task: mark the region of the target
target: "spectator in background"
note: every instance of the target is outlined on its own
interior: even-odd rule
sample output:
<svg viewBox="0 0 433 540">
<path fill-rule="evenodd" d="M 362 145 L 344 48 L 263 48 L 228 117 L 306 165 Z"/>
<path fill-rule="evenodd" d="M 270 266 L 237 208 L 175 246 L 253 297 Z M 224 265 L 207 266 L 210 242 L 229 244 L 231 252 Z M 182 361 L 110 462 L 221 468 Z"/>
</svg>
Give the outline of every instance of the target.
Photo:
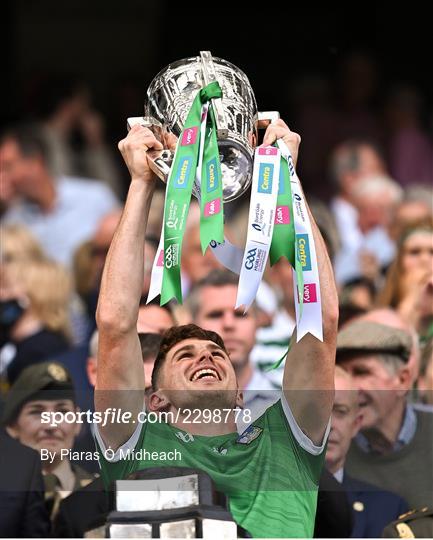
<svg viewBox="0 0 433 540">
<path fill-rule="evenodd" d="M 421 401 L 433 412 L 433 337 L 430 337 L 421 352 L 420 367 L 420 373 L 418 381 L 418 390 Z"/>
<path fill-rule="evenodd" d="M 398 244 L 397 255 L 387 274 L 383 289 L 378 299 L 379 305 L 394 308 L 408 324 L 412 325 L 420 335 L 421 340 L 429 336 L 433 322 L 433 227 L 432 220 L 409 228 L 403 232 Z"/>
<path fill-rule="evenodd" d="M 140 333 L 145 333 L 162 334 L 169 328 L 176 325 L 176 321 L 170 304 L 160 305 L 160 299 L 159 296 L 147 304 L 145 298 L 142 298 L 139 308 L 137 326 L 137 331 Z"/>
<path fill-rule="evenodd" d="M 374 281 L 380 277 L 381 270 L 389 265 L 395 255 L 395 247 L 388 234 L 388 230 L 395 207 L 402 197 L 402 189 L 387 176 L 376 176 L 363 177 L 363 180 L 355 185 L 352 190 L 352 199 L 357 211 L 357 235 L 353 237 L 350 245 L 343 243 L 342 249 L 336 259 L 335 264 L 336 278 L 339 283 L 344 283 L 358 277 L 366 277 Z"/>
<path fill-rule="evenodd" d="M 330 176 L 336 188 L 336 194 L 331 202 L 331 209 L 334 216 L 343 249 L 346 249 L 359 240 L 358 213 L 354 205 L 353 192 L 354 187 L 361 181 L 363 177 L 378 174 L 385 174 L 386 170 L 384 161 L 376 147 L 368 141 L 349 140 L 336 147 L 331 156 L 330 165 Z"/>
<path fill-rule="evenodd" d="M 359 316 L 357 321 L 367 321 L 377 323 L 403 331 L 411 336 L 411 345 L 409 357 L 407 362 L 407 366 L 410 372 L 411 380 L 411 388 L 415 387 L 419 372 L 419 362 L 420 358 L 419 341 L 419 337 L 415 329 L 403 319 L 397 311 L 389 308 L 376 308 L 378 309 L 373 309 Z"/>
<path fill-rule="evenodd" d="M 355 387 L 359 390 L 359 401 L 362 415 L 361 430 L 356 436 L 347 456 L 346 467 L 347 473 L 356 478 L 361 478 L 383 489 L 396 493 L 405 498 L 410 506 L 415 508 L 433 504 L 433 414 L 415 409 L 408 402 L 408 395 L 412 382 L 410 370 L 407 365 L 411 349 L 410 335 L 403 331 L 380 324 L 366 321 L 355 321 L 345 326 L 339 333 L 337 345 L 337 363 L 352 375 Z"/>
<path fill-rule="evenodd" d="M 10 436 L 40 453 L 45 486 L 47 506 L 52 520 L 57 513 L 60 500 L 68 496 L 72 491 L 90 483 L 93 477 L 81 469 L 66 456 L 62 455 L 61 450 L 71 450 L 75 439 L 80 429 L 80 424 L 72 422 L 63 421 L 54 426 L 42 422 L 42 413 L 62 412 L 78 412 L 75 401 L 74 388 L 69 374 L 62 365 L 52 362 L 45 362 L 26 368 L 11 388 L 3 413 L 3 422 Z"/>
<path fill-rule="evenodd" d="M 408 187 L 404 192 L 403 199 L 395 209 L 389 229 L 389 234 L 393 241 L 397 243 L 405 230 L 422 222 L 427 222 L 433 220 L 433 191 L 431 186 L 423 185 Z"/>
<path fill-rule="evenodd" d="M 103 216 L 97 225 L 94 235 L 90 240 L 83 243 L 74 254 L 74 264 L 73 264 L 75 280 L 77 291 L 80 297 L 85 304 L 88 316 L 91 321 L 91 331 L 95 329 L 95 324 L 94 320 L 102 272 L 111 241 L 122 214 L 122 209 L 117 209 Z M 155 255 L 158 242 L 154 237 L 146 237 L 145 244 L 146 259 L 144 273 L 142 296 L 146 299 L 149 289 L 152 264 Z"/>
<path fill-rule="evenodd" d="M 80 243 L 92 235 L 100 218 L 118 205 L 112 192 L 100 182 L 91 182 L 78 178 L 65 177 L 55 178 L 51 173 L 48 166 L 49 152 L 41 131 L 32 125 L 13 127 L 3 135 L 0 141 L 0 158 L 2 165 L 1 183 L 7 185 L 12 185 L 15 195 L 14 203 L 9 206 L 2 219 L 5 223 L 26 225 L 39 240 L 49 256 L 67 265 L 71 265 L 73 253 Z"/>
<path fill-rule="evenodd" d="M 64 351 L 70 347 L 70 324 L 68 307 L 71 291 L 71 283 L 69 275 L 61 265 L 49 260 L 36 260 L 2 265 L 2 278 L 0 286 L 0 310 L 1 356 L 3 374 L 7 370 L 8 381 L 12 384 L 23 369 L 31 364 L 38 363 Z"/>
<path fill-rule="evenodd" d="M 252 418 L 258 418 L 273 403 L 278 399 L 278 394 L 270 381 L 250 360 L 250 355 L 255 342 L 257 327 L 257 321 L 256 306 L 254 305 L 245 313 L 241 308 L 235 309 L 238 280 L 238 276 L 227 270 L 213 270 L 210 274 L 197 283 L 191 291 L 187 299 L 187 306 L 190 312 L 191 320 L 202 328 L 216 332 L 222 337 L 237 377 L 239 388 L 243 390 L 244 406 L 252 411 Z"/>
<path fill-rule="evenodd" d="M 3 225 L 1 229 L 0 260 L 0 264 L 5 264 L 19 261 L 24 262 L 36 260 L 45 260 L 46 256 L 39 241 L 35 237 L 26 227 L 19 225 Z"/>
<path fill-rule="evenodd" d="M 39 90 L 37 101 L 42 128 L 49 148 L 49 164 L 52 174 L 57 177 L 65 176 L 97 179 L 106 183 L 120 199 L 123 195 L 118 167 L 111 152 L 105 140 L 105 131 L 103 118 L 93 107 L 89 87 L 84 83 L 70 78 L 57 76 L 51 77 L 44 82 Z"/>
<path fill-rule="evenodd" d="M 351 537 L 360 538 L 372 538 L 381 537 L 384 527 L 409 509 L 407 503 L 399 496 L 387 491 L 380 490 L 373 485 L 351 477 L 345 471 L 346 456 L 350 446 L 352 438 L 356 436 L 361 426 L 361 417 L 358 402 L 358 392 L 350 374 L 337 365 L 335 372 L 335 395 L 331 421 L 331 427 L 325 459 L 327 468 L 342 485 L 346 492 L 352 508 L 353 518 L 353 526 Z"/>
</svg>

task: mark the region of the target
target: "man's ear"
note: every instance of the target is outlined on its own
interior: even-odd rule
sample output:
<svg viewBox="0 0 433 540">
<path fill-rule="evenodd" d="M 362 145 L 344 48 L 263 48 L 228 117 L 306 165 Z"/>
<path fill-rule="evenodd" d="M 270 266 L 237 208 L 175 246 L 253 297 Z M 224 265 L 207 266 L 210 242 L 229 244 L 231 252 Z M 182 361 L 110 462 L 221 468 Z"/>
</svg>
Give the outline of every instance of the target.
<svg viewBox="0 0 433 540">
<path fill-rule="evenodd" d="M 87 360 L 86 367 L 86 371 L 88 379 L 91 385 L 94 387 L 96 386 L 97 372 L 97 362 L 96 358 L 90 356 Z"/>
<path fill-rule="evenodd" d="M 155 392 L 151 393 L 148 399 L 148 403 L 150 411 L 155 411 L 153 412 L 161 411 L 167 408 L 170 404 L 168 399 L 160 389 Z"/>
<path fill-rule="evenodd" d="M 236 407 L 242 408 L 244 407 L 243 392 L 240 390 L 237 391 L 236 400 Z"/>
<path fill-rule="evenodd" d="M 406 365 L 404 365 L 404 366 L 400 368 L 397 374 L 398 380 L 399 380 L 400 388 L 399 392 L 402 392 L 402 395 L 406 395 L 406 393 L 410 390 L 411 386 L 412 379 L 411 372 L 410 368 Z"/>
<path fill-rule="evenodd" d="M 9 436 L 15 439 L 19 440 L 19 434 L 15 421 L 14 424 L 6 426 L 6 428 L 5 428 Z"/>
</svg>

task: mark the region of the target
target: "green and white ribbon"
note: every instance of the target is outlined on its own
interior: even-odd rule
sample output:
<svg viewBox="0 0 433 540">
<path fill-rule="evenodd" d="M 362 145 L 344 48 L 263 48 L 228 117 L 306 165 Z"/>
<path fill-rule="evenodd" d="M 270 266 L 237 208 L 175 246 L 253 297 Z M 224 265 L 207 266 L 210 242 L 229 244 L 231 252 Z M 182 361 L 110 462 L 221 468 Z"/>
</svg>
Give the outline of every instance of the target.
<svg viewBox="0 0 433 540">
<path fill-rule="evenodd" d="M 310 220 L 299 179 L 297 175 L 289 149 L 282 139 L 278 139 L 277 144 L 281 151 L 283 158 L 287 161 L 290 178 L 292 201 L 292 212 L 294 225 L 295 261 L 294 279 L 297 286 L 294 289 L 294 293 L 297 329 L 297 342 L 308 332 L 323 342 L 323 332 L 321 298 L 320 285 L 315 244 Z"/>
<path fill-rule="evenodd" d="M 205 250 L 211 239 L 219 242 L 223 240 L 223 214 L 222 181 L 216 135 L 216 127 L 212 109 L 208 115 L 208 104 L 210 99 L 223 96 L 218 82 L 213 82 L 198 92 L 186 119 L 184 128 L 179 139 L 167 184 L 164 208 L 163 228 L 152 270 L 150 286 L 147 303 L 161 293 L 161 305 L 175 297 L 180 304 L 182 300 L 180 266 L 183 238 L 194 182 L 199 187 L 200 177 L 204 177 L 206 187 L 202 205 L 201 226 L 204 229 L 200 239 Z"/>
</svg>

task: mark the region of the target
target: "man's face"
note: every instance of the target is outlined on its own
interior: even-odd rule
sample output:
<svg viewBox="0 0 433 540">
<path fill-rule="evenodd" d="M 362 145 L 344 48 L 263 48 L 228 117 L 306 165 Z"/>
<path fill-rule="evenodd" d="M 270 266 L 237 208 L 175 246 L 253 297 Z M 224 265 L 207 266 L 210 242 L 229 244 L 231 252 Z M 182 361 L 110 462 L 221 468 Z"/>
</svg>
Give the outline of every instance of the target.
<svg viewBox="0 0 433 540">
<path fill-rule="evenodd" d="M 17 420 L 8 429 L 9 433 L 23 444 L 36 450 L 47 449 L 52 452 L 59 454 L 61 449 L 72 449 L 74 440 L 79 431 L 79 424 L 64 422 L 60 423 L 55 427 L 45 424 L 41 422 L 41 415 L 44 411 L 51 413 L 56 412 L 66 413 L 69 412 L 75 412 L 76 408 L 71 400 L 61 400 L 57 401 L 45 400 L 39 400 L 26 403 L 21 410 Z"/>
<path fill-rule="evenodd" d="M 165 309 L 159 306 L 151 304 L 153 305 L 140 306 L 139 311 L 137 325 L 137 333 L 156 333 L 161 334 L 166 330 L 174 325 L 175 323 L 170 313 Z"/>
<path fill-rule="evenodd" d="M 349 448 L 352 439 L 359 430 L 361 418 L 359 414 L 358 399 L 358 393 L 350 383 L 349 378 L 337 376 L 335 379 L 335 395 L 331 421 L 331 429 L 328 441 L 326 456 L 326 460 L 327 468 L 333 473 L 344 467 L 345 458 Z"/>
<path fill-rule="evenodd" d="M 364 357 L 358 357 L 341 363 L 341 367 L 350 373 L 354 379 L 354 383 L 359 392 L 359 398 L 360 412 L 362 416 L 361 429 L 367 429 L 374 428 L 379 429 L 386 424 L 391 412 L 404 400 L 407 391 L 404 382 L 407 379 L 400 376 L 401 370 L 394 371 L 393 367 L 387 365 L 375 356 L 366 356 Z M 407 370 L 404 366 L 403 370 Z"/>
<path fill-rule="evenodd" d="M 188 338 L 178 343 L 168 352 L 161 371 L 158 385 L 173 406 L 179 408 L 184 407 L 203 406 L 204 402 L 207 408 L 217 407 L 235 407 L 237 392 L 237 381 L 233 366 L 227 353 L 212 341 L 202 340 L 195 338 Z"/>
<path fill-rule="evenodd" d="M 0 146 L 1 180 L 1 188 L 11 193 L 26 196 L 31 196 L 32 190 L 34 190 L 34 179 L 39 169 L 40 161 L 37 157 L 27 157 L 22 154 L 16 142 L 11 139 L 6 139 Z"/>
<path fill-rule="evenodd" d="M 252 308 L 244 314 L 242 309 L 234 309 L 237 293 L 237 289 L 235 285 L 228 285 L 219 287 L 207 286 L 202 288 L 200 292 L 200 308 L 194 323 L 205 329 L 215 331 L 221 336 L 236 371 L 237 372 L 247 365 L 249 359 L 249 355 L 255 343 L 257 324 L 255 313 Z"/>
</svg>

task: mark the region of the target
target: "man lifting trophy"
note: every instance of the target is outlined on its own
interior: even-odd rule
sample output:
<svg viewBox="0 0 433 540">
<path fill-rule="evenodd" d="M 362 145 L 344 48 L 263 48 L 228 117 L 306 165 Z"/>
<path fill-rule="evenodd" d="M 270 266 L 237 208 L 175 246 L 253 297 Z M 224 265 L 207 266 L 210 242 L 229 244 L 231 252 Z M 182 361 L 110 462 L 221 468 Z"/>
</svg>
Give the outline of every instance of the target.
<svg viewBox="0 0 433 540">
<path fill-rule="evenodd" d="M 334 365 L 338 315 L 338 302 L 332 269 L 324 243 L 308 207 L 295 169 L 300 139 L 276 114 L 258 113 L 254 95 L 245 74 L 232 64 L 203 51 L 200 56 L 182 60 L 168 66 L 150 83 L 145 117 L 129 119 L 129 133 L 118 145 L 130 174 L 131 180 L 124 211 L 108 252 L 102 279 L 97 314 L 99 333 L 98 376 L 95 397 L 96 411 L 119 410 L 127 420 L 98 426 L 96 435 L 103 479 L 107 486 L 149 468 L 181 467 L 202 472 L 209 476 L 216 490 L 225 495 L 232 518 L 253 537 L 312 537 L 319 477 L 323 462 L 333 398 Z M 237 305 L 246 311 L 253 301 L 269 257 L 271 265 L 283 256 L 292 267 L 296 282 L 297 327 L 287 351 L 281 397 L 251 424 L 226 347 L 218 334 L 192 324 L 172 328 L 165 332 L 152 374 L 152 392 L 144 403 L 145 384 L 140 346 L 136 328 L 144 268 L 144 241 L 149 210 L 158 176 L 167 183 L 160 246 L 154 262 L 149 297 L 160 295 L 162 304 L 174 298 L 181 302 L 180 259 L 185 223 L 192 193 L 200 200 L 200 233 L 202 250 L 210 249 L 225 266 L 239 274 Z M 223 206 L 252 186 L 247 241 L 243 250 L 224 239 Z M 263 120 L 268 124 L 260 146 L 257 131 Z M 237 424 L 249 425 L 238 432 Z"/>
</svg>

